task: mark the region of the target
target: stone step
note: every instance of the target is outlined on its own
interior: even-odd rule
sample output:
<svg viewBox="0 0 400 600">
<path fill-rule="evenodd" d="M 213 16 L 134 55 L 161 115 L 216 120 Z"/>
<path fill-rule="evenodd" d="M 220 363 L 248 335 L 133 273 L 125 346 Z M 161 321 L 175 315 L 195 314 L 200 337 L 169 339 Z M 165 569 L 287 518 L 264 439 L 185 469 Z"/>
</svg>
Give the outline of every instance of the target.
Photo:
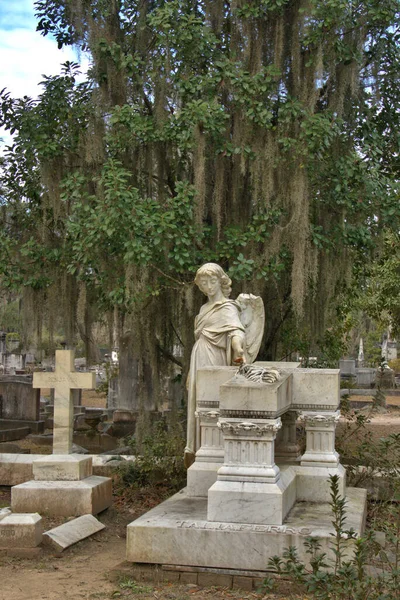
<svg viewBox="0 0 400 600">
<path fill-rule="evenodd" d="M 79 516 L 87 514 L 97 514 L 112 505 L 112 482 L 110 478 L 96 476 L 92 476 L 80 481 L 29 481 L 13 487 L 11 491 L 11 507 L 14 512 L 39 512 L 43 515 L 50 516 Z"/>
<path fill-rule="evenodd" d="M 33 476 L 36 481 L 77 481 L 82 480 L 92 475 L 92 458 L 78 454 L 64 455 L 52 454 L 54 455 L 47 455 L 33 461 Z"/>
</svg>

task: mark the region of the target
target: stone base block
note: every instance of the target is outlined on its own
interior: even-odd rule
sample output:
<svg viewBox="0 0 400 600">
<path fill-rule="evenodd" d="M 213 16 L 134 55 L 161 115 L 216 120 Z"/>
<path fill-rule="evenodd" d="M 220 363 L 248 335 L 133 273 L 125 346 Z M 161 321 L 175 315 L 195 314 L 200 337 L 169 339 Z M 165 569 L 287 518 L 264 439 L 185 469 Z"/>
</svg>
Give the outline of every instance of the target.
<svg viewBox="0 0 400 600">
<path fill-rule="evenodd" d="M 36 459 L 33 463 L 33 476 L 36 481 L 77 481 L 82 480 L 92 475 L 92 458 L 81 455 L 58 455 L 54 455 L 44 456 L 40 459 Z"/>
<path fill-rule="evenodd" d="M 328 553 L 328 559 L 334 561 L 331 545 L 333 529 L 331 524 L 332 516 L 329 504 L 297 503 L 290 512 L 284 525 L 243 524 L 239 523 L 211 522 L 207 520 L 207 500 L 202 498 L 188 498 L 183 490 L 130 524 L 127 529 L 127 560 L 131 562 L 164 565 L 180 565 L 216 568 L 265 571 L 269 559 L 275 555 L 279 555 L 290 546 L 296 546 L 301 561 L 309 564 L 309 556 L 304 545 L 307 536 L 317 537 L 322 546 L 321 551 Z M 346 527 L 353 527 L 359 535 L 363 532 L 366 507 L 366 491 L 361 489 L 348 488 L 346 509 L 347 515 Z M 349 556 L 353 550 L 353 540 L 347 542 Z"/>
<path fill-rule="evenodd" d="M 37 459 L 45 458 L 43 454 L 18 454 L 0 453 L 0 485 L 5 486 L 14 486 L 29 481 L 33 480 L 33 462 Z M 117 457 L 110 455 L 91 455 L 93 467 L 93 475 L 109 476 L 116 463 L 111 464 L 111 460 Z M 131 461 L 135 458 L 131 456 L 123 456 L 123 460 Z"/>
<path fill-rule="evenodd" d="M 207 497 L 209 488 L 217 481 L 217 474 L 218 470 L 223 464 L 214 462 L 210 463 L 197 461 L 187 470 L 187 493 L 188 497 Z"/>
<path fill-rule="evenodd" d="M 6 517 L 12 514 L 11 509 L 8 507 L 3 507 L 5 508 L 0 508 L 0 521 Z"/>
<path fill-rule="evenodd" d="M 33 471 L 32 466 L 34 458 L 40 458 L 44 455 L 22 454 L 18 454 L 0 453 L 0 485 L 9 486 L 13 486 L 31 480 L 33 476 Z"/>
<path fill-rule="evenodd" d="M 296 480 L 297 490 L 297 501 L 322 502 L 329 502 L 331 490 L 329 477 L 332 475 L 339 475 L 339 491 L 341 496 L 346 495 L 346 472 L 343 466 L 339 464 L 337 467 L 315 467 L 299 466 L 295 467 L 297 476 Z"/>
<path fill-rule="evenodd" d="M 24 514 L 13 513 L 3 518 L 0 522 L 0 548 L 4 549 L 15 548 L 33 548 L 38 546 L 42 542 L 43 529 L 42 518 L 38 513 Z"/>
<path fill-rule="evenodd" d="M 0 429 L 0 442 L 6 442 L 23 439 L 31 433 L 30 427 L 17 427 L 11 428 L 7 429 Z"/>
<path fill-rule="evenodd" d="M 209 521 L 227 521 L 231 523 L 245 523 L 269 525 L 282 524 L 284 519 L 292 507 L 296 499 L 296 473 L 291 467 L 282 468 L 280 479 L 275 483 L 265 483 L 226 481 L 217 481 L 208 491 L 208 512 L 207 517 Z"/>
<path fill-rule="evenodd" d="M 14 512 L 30 512 L 37 511 L 46 516 L 78 516 L 86 514 L 97 514 L 112 505 L 112 484 L 111 479 L 104 477 L 92 476 L 80 481 L 30 481 L 13 487 L 11 491 L 11 507 Z"/>
</svg>

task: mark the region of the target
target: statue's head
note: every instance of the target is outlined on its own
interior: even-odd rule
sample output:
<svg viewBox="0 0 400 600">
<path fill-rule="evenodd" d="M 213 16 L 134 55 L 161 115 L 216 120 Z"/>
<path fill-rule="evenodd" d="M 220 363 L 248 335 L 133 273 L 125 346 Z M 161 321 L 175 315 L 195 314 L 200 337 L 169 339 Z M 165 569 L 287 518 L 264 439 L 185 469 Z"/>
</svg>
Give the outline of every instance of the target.
<svg viewBox="0 0 400 600">
<path fill-rule="evenodd" d="M 205 276 L 212 277 L 217 277 L 219 281 L 223 295 L 228 298 L 231 292 L 232 281 L 218 264 L 214 263 L 206 263 L 197 270 L 195 278 L 195 282 L 203 292 L 200 282 L 201 278 Z"/>
</svg>

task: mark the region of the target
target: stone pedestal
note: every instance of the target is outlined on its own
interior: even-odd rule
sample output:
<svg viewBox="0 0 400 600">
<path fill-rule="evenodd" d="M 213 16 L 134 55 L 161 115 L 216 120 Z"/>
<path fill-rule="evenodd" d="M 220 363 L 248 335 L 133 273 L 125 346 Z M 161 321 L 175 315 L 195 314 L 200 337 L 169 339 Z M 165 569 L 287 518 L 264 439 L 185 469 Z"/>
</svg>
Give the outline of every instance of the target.
<svg viewBox="0 0 400 600">
<path fill-rule="evenodd" d="M 301 414 L 301 419 L 305 422 L 306 440 L 306 450 L 301 459 L 301 466 L 322 467 L 336 467 L 339 463 L 339 456 L 335 449 L 335 429 L 340 416 L 339 411 L 322 413 L 322 412 L 307 411 Z"/>
<path fill-rule="evenodd" d="M 220 426 L 224 434 L 225 452 L 225 463 L 219 470 L 217 481 L 208 491 L 208 506 L 207 517 L 209 521 L 226 521 L 232 523 L 281 524 L 295 501 L 295 472 L 289 468 L 286 472 L 286 476 L 282 477 L 279 469 L 274 461 L 274 443 L 277 432 L 281 425 L 281 419 L 259 419 L 251 421 L 243 421 L 236 419 L 220 419 Z"/>
<path fill-rule="evenodd" d="M 332 412 L 328 411 L 324 412 L 307 411 L 302 413 L 301 418 L 304 422 L 306 434 L 306 452 L 301 456 L 300 466 L 298 470 L 297 495 L 298 500 L 305 501 L 317 501 L 322 502 L 330 500 L 330 487 L 329 476 L 334 475 L 339 475 L 339 487 L 341 495 L 345 495 L 345 470 L 339 463 L 339 456 L 335 449 L 335 429 L 340 415 L 339 411 Z"/>
<path fill-rule="evenodd" d="M 92 475 L 92 457 L 87 457 L 80 455 L 67 455 L 63 456 L 51 455 L 33 461 L 33 476 L 36 481 L 78 481 L 83 479 Z"/>
<path fill-rule="evenodd" d="M 300 456 L 300 447 L 297 441 L 297 437 L 296 424 L 298 415 L 297 411 L 289 411 L 281 416 L 282 424 L 282 428 L 278 434 L 275 449 L 275 459 L 280 463 L 298 463 Z"/>
<path fill-rule="evenodd" d="M 197 428 L 199 440 L 199 447 L 196 453 L 195 461 L 188 470 L 187 477 L 187 493 L 189 497 L 207 497 L 208 490 L 216 482 L 218 470 L 224 462 L 224 444 L 221 430 L 218 428 L 219 410 L 219 396 L 220 386 L 230 380 L 237 371 L 237 367 L 208 367 L 203 369 L 199 369 L 197 373 L 196 400 L 197 408 L 196 412 Z"/>
<path fill-rule="evenodd" d="M 295 501 L 295 473 L 288 468 L 285 479 L 281 477 L 281 473 L 275 462 L 274 444 L 277 433 L 281 426 L 280 414 L 286 410 L 291 400 L 291 389 L 289 375 L 284 374 L 279 381 L 269 385 L 251 382 L 239 375 L 220 387 L 220 418 L 218 424 L 222 431 L 224 439 L 224 463 L 218 472 L 217 482 L 208 490 L 208 509 L 207 516 L 209 521 L 225 521 L 233 523 L 274 524 L 281 524 Z"/>
<path fill-rule="evenodd" d="M 329 504 L 304 503 L 296 504 L 290 513 L 284 525 L 271 525 L 238 523 L 218 522 L 210 522 L 207 518 L 207 500 L 203 498 L 188 498 L 184 490 L 177 494 L 128 525 L 127 532 L 127 560 L 131 562 L 165 565 L 175 565 L 198 566 L 205 568 L 235 569 L 265 572 L 269 559 L 276 555 L 281 555 L 289 546 L 295 546 L 300 560 L 309 566 L 310 556 L 304 543 L 309 535 L 316 538 L 321 545 L 321 552 L 326 552 L 331 565 L 335 563 L 332 548 L 332 517 Z M 360 536 L 363 532 L 366 510 L 366 490 L 349 488 L 346 507 L 347 515 L 346 527 L 353 527 Z M 354 546 L 354 540 L 347 540 L 346 548 L 350 556 Z M 294 467 L 283 467 L 282 471 Z M 246 511 L 245 503 L 242 510 Z"/>
<path fill-rule="evenodd" d="M 188 492 L 184 490 L 129 525 L 127 540 L 127 560 L 135 562 L 207 568 L 265 570 L 270 557 L 281 554 L 290 546 L 295 546 L 300 560 L 309 565 L 310 556 L 304 543 L 308 535 L 317 538 L 328 560 L 334 560 L 331 544 L 333 531 L 330 504 L 330 475 L 338 474 L 341 496 L 346 495 L 347 527 L 353 527 L 361 536 L 365 525 L 366 495 L 365 490 L 345 489 L 345 472 L 339 461 L 334 445 L 335 426 L 338 419 L 339 392 L 339 369 L 300 369 L 293 365 L 285 372 L 285 363 L 256 365 L 277 368 L 281 371 L 281 378 L 273 384 L 254 383 L 240 376 L 233 377 L 226 367 L 215 367 L 206 386 L 200 387 L 208 378 L 199 372 L 198 385 L 203 391 L 197 406 L 197 414 L 201 443 L 197 451 L 196 460 L 188 472 Z M 296 411 L 300 411 L 305 422 L 307 441 L 306 451 L 300 459 L 296 436 Z M 347 540 L 349 555 L 354 548 L 354 540 Z M 216 433 L 218 428 L 223 437 L 223 448 Z M 203 492 L 214 479 L 207 496 Z M 275 442 L 281 429 L 278 445 L 275 453 Z"/>
<path fill-rule="evenodd" d="M 110 478 L 94 476 L 78 481 L 30 481 L 19 485 L 12 488 L 12 496 L 11 505 L 13 512 L 28 512 L 35 511 L 47 516 L 62 516 L 69 517 L 90 514 L 97 514 L 110 506 L 112 502 L 112 484 Z"/>
<path fill-rule="evenodd" d="M 48 516 L 78 516 L 86 514 L 96 514 L 108 508 L 112 503 L 112 483 L 110 478 L 92 475 L 92 457 L 87 457 L 80 455 L 51 455 L 34 460 L 32 466 L 34 480 L 25 482 L 14 486 L 11 491 L 11 504 L 13 512 L 36 512 Z"/>
</svg>

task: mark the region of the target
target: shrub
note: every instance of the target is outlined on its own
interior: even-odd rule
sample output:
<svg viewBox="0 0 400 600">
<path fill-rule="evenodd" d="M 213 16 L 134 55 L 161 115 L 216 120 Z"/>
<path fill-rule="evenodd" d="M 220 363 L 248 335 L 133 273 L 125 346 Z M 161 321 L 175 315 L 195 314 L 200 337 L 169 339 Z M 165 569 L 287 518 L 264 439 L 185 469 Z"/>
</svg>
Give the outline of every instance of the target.
<svg viewBox="0 0 400 600">
<path fill-rule="evenodd" d="M 137 438 L 133 437 L 127 440 L 136 458 L 134 462 L 128 464 L 120 473 L 125 486 L 145 487 L 149 486 L 160 485 L 168 487 L 173 492 L 185 484 L 186 472 L 183 461 L 185 439 L 182 426 L 178 421 L 168 424 L 164 419 L 154 423 L 150 428 L 148 433 L 143 436 L 139 445 Z"/>
</svg>

